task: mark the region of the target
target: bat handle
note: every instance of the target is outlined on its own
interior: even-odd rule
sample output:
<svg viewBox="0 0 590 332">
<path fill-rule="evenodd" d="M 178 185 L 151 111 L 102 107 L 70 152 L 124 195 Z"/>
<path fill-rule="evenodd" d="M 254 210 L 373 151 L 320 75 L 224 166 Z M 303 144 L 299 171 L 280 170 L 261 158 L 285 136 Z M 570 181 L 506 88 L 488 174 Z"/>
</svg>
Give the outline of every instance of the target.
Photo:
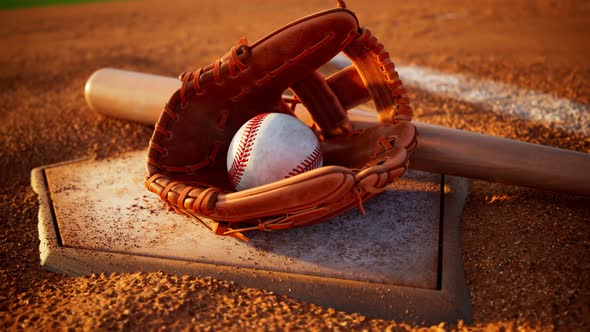
<svg viewBox="0 0 590 332">
<path fill-rule="evenodd" d="M 419 144 L 412 158 L 413 168 L 445 174 L 457 175 L 497 182 L 590 196 L 590 154 L 523 142 L 428 124 L 416 122 L 419 135 Z"/>
</svg>

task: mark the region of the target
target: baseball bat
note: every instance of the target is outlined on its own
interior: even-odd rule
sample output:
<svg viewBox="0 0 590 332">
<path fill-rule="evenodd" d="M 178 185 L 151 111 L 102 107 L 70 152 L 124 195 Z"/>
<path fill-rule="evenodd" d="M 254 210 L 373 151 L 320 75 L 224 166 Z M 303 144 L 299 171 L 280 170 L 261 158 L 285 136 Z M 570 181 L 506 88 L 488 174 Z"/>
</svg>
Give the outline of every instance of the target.
<svg viewBox="0 0 590 332">
<path fill-rule="evenodd" d="M 419 142 L 412 156 L 410 165 L 412 169 L 484 180 L 588 196 L 590 196 L 590 177 L 587 172 L 590 168 L 590 154 L 523 142 L 413 121 L 417 128 L 419 136 Z M 85 97 L 90 107 L 101 114 L 151 125 L 155 124 L 165 103 L 172 93 L 180 87 L 180 81 L 173 78 L 110 68 L 105 68 L 94 72 L 85 85 Z M 359 128 L 378 124 L 376 113 L 363 110 L 359 107 L 348 112 L 355 127 Z"/>
</svg>

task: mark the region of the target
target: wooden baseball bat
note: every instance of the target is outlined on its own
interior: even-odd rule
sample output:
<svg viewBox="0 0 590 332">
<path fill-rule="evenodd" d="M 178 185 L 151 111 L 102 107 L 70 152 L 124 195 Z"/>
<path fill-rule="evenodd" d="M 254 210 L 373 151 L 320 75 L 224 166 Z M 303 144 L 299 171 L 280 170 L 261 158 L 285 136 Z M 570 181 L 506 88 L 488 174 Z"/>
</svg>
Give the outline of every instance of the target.
<svg viewBox="0 0 590 332">
<path fill-rule="evenodd" d="M 419 133 L 419 143 L 412 156 L 410 167 L 419 170 L 550 190 L 590 196 L 590 154 L 555 148 L 512 140 L 413 121 Z M 172 93 L 180 87 L 180 81 L 174 78 L 108 68 L 97 70 L 88 80 L 85 87 L 85 97 L 90 107 L 101 114 L 151 125 L 155 124 L 165 103 Z M 376 113 L 362 110 L 358 108 L 349 111 L 350 117 L 356 127 L 371 126 L 377 123 Z"/>
</svg>

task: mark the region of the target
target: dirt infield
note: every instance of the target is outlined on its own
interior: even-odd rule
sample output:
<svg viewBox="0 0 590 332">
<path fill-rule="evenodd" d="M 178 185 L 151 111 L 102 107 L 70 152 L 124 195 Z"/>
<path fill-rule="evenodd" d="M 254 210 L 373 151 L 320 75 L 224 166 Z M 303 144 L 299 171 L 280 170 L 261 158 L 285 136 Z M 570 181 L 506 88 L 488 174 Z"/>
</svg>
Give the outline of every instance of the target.
<svg viewBox="0 0 590 332">
<path fill-rule="evenodd" d="M 149 127 L 102 117 L 89 109 L 84 100 L 83 86 L 90 73 L 102 67 L 113 67 L 173 76 L 206 65 L 225 53 L 244 35 L 252 42 L 275 28 L 307 14 L 336 6 L 332 0 L 245 1 L 158 1 L 154 0 L 61 6 L 43 8 L 0 11 L 0 106 L 0 229 L 0 328 L 91 329 L 247 329 L 360 330 L 413 329 L 406 325 L 323 308 L 256 289 L 248 289 L 220 280 L 153 273 L 102 275 L 73 278 L 46 272 L 38 265 L 37 198 L 29 184 L 30 170 L 36 166 L 88 156 L 105 157 L 146 147 L 152 131 Z M 462 246 L 466 277 L 472 296 L 474 329 L 523 326 L 541 330 L 590 330 L 590 199 L 474 180 L 463 217 Z M 349 7 L 357 12 L 361 24 L 369 27 L 387 47 L 396 63 L 423 65 L 451 73 L 463 73 L 540 91 L 586 104 L 590 103 L 590 43 L 590 5 L 583 1 L 554 2 L 550 1 L 423 1 L 413 4 L 401 1 L 347 1 Z M 586 152 L 590 152 L 590 137 L 481 110 L 479 106 L 409 88 L 418 120 L 479 132 Z"/>
</svg>

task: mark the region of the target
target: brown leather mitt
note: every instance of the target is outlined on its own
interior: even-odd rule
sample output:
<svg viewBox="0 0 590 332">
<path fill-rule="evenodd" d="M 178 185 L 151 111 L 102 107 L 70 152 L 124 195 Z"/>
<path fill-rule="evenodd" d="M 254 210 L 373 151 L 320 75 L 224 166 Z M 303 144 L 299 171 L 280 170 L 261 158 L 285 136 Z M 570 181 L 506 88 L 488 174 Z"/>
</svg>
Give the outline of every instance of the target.
<svg viewBox="0 0 590 332">
<path fill-rule="evenodd" d="M 362 203 L 382 191 L 408 168 L 409 152 L 416 146 L 416 129 L 411 123 L 412 113 L 406 92 L 384 47 L 367 29 L 360 28 L 356 16 L 339 1 L 339 8 L 317 13 L 295 21 L 249 45 L 244 38 L 224 56 L 212 64 L 189 73 L 181 73 L 182 86 L 169 99 L 155 127 L 148 153 L 146 187 L 178 212 L 194 218 L 217 234 L 233 236 L 248 241 L 241 233 L 248 230 L 276 230 L 318 223 L 358 206 L 363 212 Z M 237 192 L 230 185 L 226 168 L 226 155 L 233 136 L 246 121 L 261 113 L 274 112 L 293 114 L 298 103 L 302 103 L 314 119 L 312 127 L 320 138 L 325 166 L 269 184 Z M 345 110 L 372 99 L 382 124 L 363 130 L 353 130 Z M 353 65 L 325 79 L 315 70 L 343 51 L 351 60 Z M 294 98 L 283 98 L 283 93 L 290 88 L 294 94 Z"/>
</svg>

